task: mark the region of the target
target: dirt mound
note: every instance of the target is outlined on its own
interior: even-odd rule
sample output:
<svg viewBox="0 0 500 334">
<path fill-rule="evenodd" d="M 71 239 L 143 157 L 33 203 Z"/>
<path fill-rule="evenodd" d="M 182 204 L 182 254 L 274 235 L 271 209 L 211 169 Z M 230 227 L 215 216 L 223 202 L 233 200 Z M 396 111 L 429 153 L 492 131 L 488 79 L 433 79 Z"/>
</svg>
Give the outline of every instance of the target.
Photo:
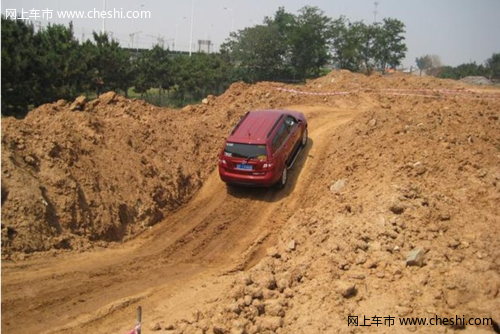
<svg viewBox="0 0 500 334">
<path fill-rule="evenodd" d="M 346 70 L 341 70 L 331 72 L 325 76 L 308 82 L 307 86 L 311 88 L 316 88 L 320 90 L 333 89 L 341 91 L 370 91 L 382 89 L 384 90 L 391 89 L 409 89 L 413 90 L 430 89 L 444 89 L 448 88 L 457 89 L 463 89 L 466 87 L 453 80 L 438 80 L 433 77 L 417 77 L 401 73 L 397 73 L 389 75 L 383 75 L 379 73 L 375 73 L 369 76 L 361 74 L 352 73 Z"/>
<path fill-rule="evenodd" d="M 32 112 L 23 120 L 3 119 L 2 124 L 2 253 L 17 251 L 31 252 L 53 248 L 70 248 L 79 249 L 91 247 L 90 241 L 120 241 L 161 220 L 171 211 L 186 203 L 213 167 L 213 151 L 220 145 L 219 137 L 225 131 L 222 125 L 216 129 L 206 127 L 207 122 L 217 122 L 217 117 L 201 117 L 196 113 L 156 108 L 138 100 L 129 100 L 110 92 L 93 101 L 87 102 L 80 98 L 70 105 L 64 101 L 41 106 Z"/>
<path fill-rule="evenodd" d="M 310 202 L 317 203 L 310 207 L 300 208 L 281 230 L 278 245 L 267 250 L 267 255 L 254 268 L 237 276 L 229 290 L 220 298 L 202 308 L 195 318 L 170 325 L 179 333 L 204 332 L 225 333 L 320 333 L 329 332 L 350 333 L 352 328 L 347 326 L 349 315 L 368 319 L 368 332 L 380 331 L 372 322 L 376 315 L 388 329 L 385 317 L 394 316 L 396 331 L 438 332 L 441 327 L 400 325 L 399 317 L 442 318 L 492 318 L 498 322 L 500 277 L 500 230 L 498 226 L 500 214 L 500 143 L 499 100 L 450 98 L 445 100 L 412 96 L 395 98 L 388 103 L 382 98 L 381 103 L 331 134 L 329 148 L 322 153 L 324 167 L 311 182 Z M 450 83 L 425 79 L 434 87 L 446 86 Z M 410 259 L 416 253 L 422 258 Z M 482 328 L 492 330 L 491 324 Z"/>
<path fill-rule="evenodd" d="M 468 76 L 463 78 L 459 81 L 469 84 L 476 85 L 491 85 L 492 83 L 492 82 L 483 76 Z"/>
</svg>

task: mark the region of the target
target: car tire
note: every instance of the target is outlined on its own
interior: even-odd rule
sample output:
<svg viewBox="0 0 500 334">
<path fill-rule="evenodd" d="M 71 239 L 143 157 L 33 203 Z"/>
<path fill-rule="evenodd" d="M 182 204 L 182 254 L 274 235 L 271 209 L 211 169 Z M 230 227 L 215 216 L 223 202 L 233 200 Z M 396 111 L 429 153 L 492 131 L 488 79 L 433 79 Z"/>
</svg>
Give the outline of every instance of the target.
<svg viewBox="0 0 500 334">
<path fill-rule="evenodd" d="M 281 189 L 285 188 L 288 178 L 288 170 L 286 164 L 285 165 L 283 171 L 277 184 L 277 188 L 280 189 Z"/>
<path fill-rule="evenodd" d="M 305 128 L 303 134 L 302 133 L 301 145 L 303 148 L 306 147 L 308 139 L 308 133 L 307 128 Z"/>
</svg>

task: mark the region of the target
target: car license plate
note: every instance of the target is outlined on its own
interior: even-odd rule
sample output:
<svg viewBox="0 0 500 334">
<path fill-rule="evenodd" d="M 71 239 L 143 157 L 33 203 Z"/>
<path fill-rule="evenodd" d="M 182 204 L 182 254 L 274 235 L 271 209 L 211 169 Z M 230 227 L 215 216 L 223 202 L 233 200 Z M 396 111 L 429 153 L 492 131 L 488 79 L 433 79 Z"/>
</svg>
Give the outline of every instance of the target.
<svg viewBox="0 0 500 334">
<path fill-rule="evenodd" d="M 244 164 L 237 164 L 236 168 L 244 170 L 252 170 L 253 168 L 253 166 L 252 165 Z"/>
</svg>

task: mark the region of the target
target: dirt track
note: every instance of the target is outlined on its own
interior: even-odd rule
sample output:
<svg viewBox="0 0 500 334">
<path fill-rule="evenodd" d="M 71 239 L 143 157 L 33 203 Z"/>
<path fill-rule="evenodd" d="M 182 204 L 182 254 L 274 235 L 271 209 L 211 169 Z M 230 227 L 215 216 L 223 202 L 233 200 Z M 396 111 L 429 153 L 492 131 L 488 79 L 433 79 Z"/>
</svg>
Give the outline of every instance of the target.
<svg viewBox="0 0 500 334">
<path fill-rule="evenodd" d="M 310 121 L 309 144 L 292 170 L 289 187 L 282 191 L 259 189 L 229 189 L 219 180 L 216 171 L 211 174 L 200 191 L 190 204 L 145 232 L 135 240 L 118 247 L 90 253 L 72 254 L 50 258 L 34 259 L 19 263 L 2 263 L 2 330 L 9 333 L 48 332 L 80 333 L 84 331 L 106 333 L 125 331 L 133 323 L 135 306 L 142 304 L 145 310 L 144 321 L 150 323 L 163 312 L 170 314 L 169 319 L 180 318 L 185 310 L 195 306 L 205 299 L 213 298 L 218 295 L 229 279 L 222 274 L 252 266 L 264 254 L 267 247 L 274 242 L 280 228 L 298 208 L 306 208 L 312 205 L 310 194 L 316 189 L 309 189 L 310 181 L 325 162 L 324 150 L 327 143 L 324 133 L 333 131 L 338 125 L 348 121 L 361 110 L 342 110 L 319 106 L 292 106 L 293 109 L 303 111 Z M 147 305 L 157 305 L 161 303 L 168 309 L 156 309 L 150 314 Z M 177 308 L 179 295 L 183 295 L 185 307 Z M 200 290 L 193 299 L 188 298 L 192 289 Z"/>
</svg>

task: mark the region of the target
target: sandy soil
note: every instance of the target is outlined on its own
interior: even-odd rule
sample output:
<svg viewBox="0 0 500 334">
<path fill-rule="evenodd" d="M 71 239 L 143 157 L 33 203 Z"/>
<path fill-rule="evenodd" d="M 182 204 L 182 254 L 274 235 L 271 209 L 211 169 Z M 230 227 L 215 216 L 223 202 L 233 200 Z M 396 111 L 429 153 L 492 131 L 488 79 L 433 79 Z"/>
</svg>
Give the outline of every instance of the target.
<svg viewBox="0 0 500 334">
<path fill-rule="evenodd" d="M 442 326 L 348 327 L 347 316 L 491 317 L 500 322 L 500 226 L 500 101 L 497 90 L 475 90 L 462 84 L 429 78 L 362 76 L 341 71 L 297 87 L 266 83 L 254 85 L 235 84 L 221 97 L 208 97 L 207 103 L 177 111 L 156 108 L 139 101 L 130 101 L 109 93 L 79 107 L 85 112 L 72 111 L 69 102 L 42 106 L 23 120 L 2 120 L 2 331 L 9 333 L 125 333 L 134 326 L 136 306 L 143 307 L 143 333 L 315 333 L 404 332 L 439 333 L 461 331 L 494 333 L 494 326 Z M 309 143 L 291 172 L 289 183 L 284 190 L 227 188 L 218 178 L 214 159 L 225 135 L 245 110 L 264 107 L 283 107 L 303 111 L 309 120 Z M 417 248 L 425 254 L 420 265 L 407 266 L 407 255 Z M 349 91 L 348 95 L 330 94 Z"/>
</svg>

